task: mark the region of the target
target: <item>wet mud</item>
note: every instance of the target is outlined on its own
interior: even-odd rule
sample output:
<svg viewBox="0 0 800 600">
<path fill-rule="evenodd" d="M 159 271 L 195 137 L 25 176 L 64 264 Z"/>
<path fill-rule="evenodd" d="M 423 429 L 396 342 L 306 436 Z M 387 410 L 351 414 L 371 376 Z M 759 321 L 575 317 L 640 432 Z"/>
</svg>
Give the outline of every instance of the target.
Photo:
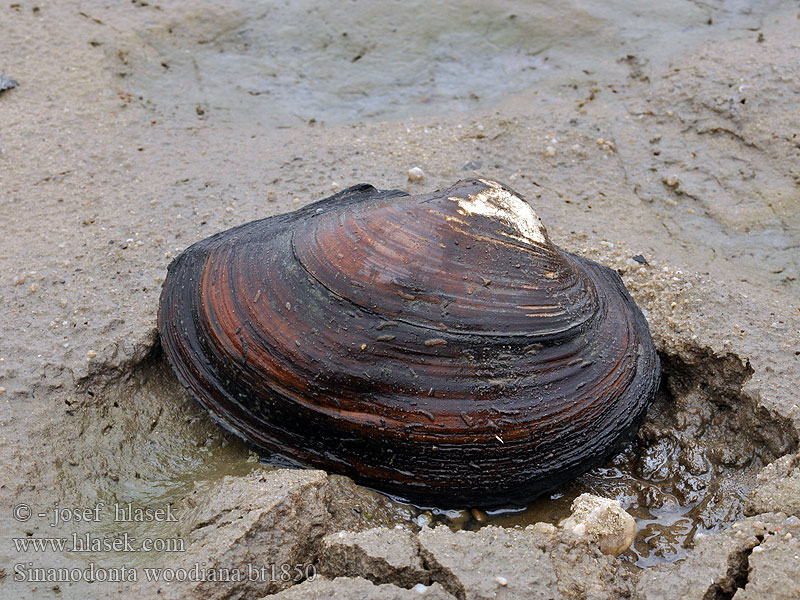
<svg viewBox="0 0 800 600">
<path fill-rule="evenodd" d="M 320 597 L 415 598 L 422 586 L 431 597 L 692 598 L 798 598 L 800 375 L 799 155 L 797 8 L 792 2 L 570 3 L 458 3 L 453 9 L 365 2 L 359 18 L 337 4 L 290 3 L 262 9 L 247 3 L 14 3 L 0 8 L 0 69 L 20 84 L 0 97 L 0 320 L 0 597 L 115 598 L 125 586 L 110 581 L 18 581 L 16 566 L 85 568 L 89 565 L 143 567 L 229 566 L 259 561 L 319 568 L 320 577 L 222 584 L 135 584 L 143 597 Z M 478 507 L 410 506 L 321 471 L 297 469 L 274 457 L 261 456 L 214 424 L 173 377 L 158 346 L 155 325 L 158 296 L 169 262 L 192 243 L 238 224 L 292 210 L 360 181 L 417 194 L 477 174 L 507 183 L 530 200 L 557 245 L 617 270 L 649 323 L 665 371 L 659 396 L 633 444 L 611 462 L 529 506 L 486 511 Z M 558 527 L 576 496 L 585 491 L 617 500 L 638 522 L 633 548 L 617 558 L 602 555 L 594 543 Z M 124 534 L 185 546 L 177 552 L 22 551 L 14 540 L 89 534 L 107 540 Z M 78 521 L 71 510 L 99 505 L 170 507 L 178 520 L 120 521 L 107 509 L 97 521 Z"/>
</svg>

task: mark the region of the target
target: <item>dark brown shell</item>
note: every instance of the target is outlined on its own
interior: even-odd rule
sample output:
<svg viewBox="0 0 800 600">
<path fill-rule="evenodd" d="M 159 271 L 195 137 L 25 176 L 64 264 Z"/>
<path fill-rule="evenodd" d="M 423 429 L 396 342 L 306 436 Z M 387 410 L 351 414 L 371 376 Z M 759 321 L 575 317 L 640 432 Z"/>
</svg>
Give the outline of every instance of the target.
<svg viewBox="0 0 800 600">
<path fill-rule="evenodd" d="M 553 246 L 531 207 L 506 186 L 487 180 L 465 180 L 446 190 L 418 196 L 359 185 L 294 212 L 245 224 L 194 244 L 171 264 L 162 292 L 158 324 L 164 350 L 180 381 L 219 423 L 259 447 L 305 464 L 348 475 L 365 484 L 427 505 L 492 505 L 527 501 L 606 461 L 633 437 L 655 394 L 661 371 L 645 320 L 614 271 Z"/>
</svg>

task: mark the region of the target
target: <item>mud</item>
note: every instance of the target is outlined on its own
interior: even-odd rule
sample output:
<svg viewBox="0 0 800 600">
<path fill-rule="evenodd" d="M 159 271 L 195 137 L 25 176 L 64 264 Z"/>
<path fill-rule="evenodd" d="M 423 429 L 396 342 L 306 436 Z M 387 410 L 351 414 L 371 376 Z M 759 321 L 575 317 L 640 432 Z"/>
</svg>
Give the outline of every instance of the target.
<svg viewBox="0 0 800 600">
<path fill-rule="evenodd" d="M 288 23 L 307 18 L 301 3 L 273 8 L 271 15 L 237 4 L 176 2 L 86 3 L 19 2 L 0 7 L 0 69 L 20 84 L 0 94 L 0 326 L 0 597 L 109 598 L 125 587 L 148 597 L 330 597 L 436 597 L 797 598 L 800 477 L 798 458 L 800 355 L 799 256 L 800 133 L 797 5 L 788 3 L 605 4 L 601 10 L 570 2 L 555 10 L 538 3 L 458 4 L 454 10 L 369 5 L 355 23 L 345 9 L 321 8 L 309 18 L 309 35 L 300 41 Z M 474 172 L 509 183 L 535 207 L 556 244 L 617 269 L 647 317 L 666 372 L 662 393 L 635 445 L 611 463 L 532 506 L 491 515 L 458 507 L 417 508 L 401 504 L 334 475 L 265 465 L 248 448 L 219 429 L 187 398 L 161 358 L 154 326 L 158 293 L 169 261 L 192 242 L 239 223 L 292 209 L 359 181 L 414 191 L 441 187 Z M 618 499 L 638 521 L 633 550 L 614 559 L 558 527 L 573 497 L 584 491 Z M 143 568 L 228 568 L 252 562 L 313 566 L 318 578 L 265 576 L 257 582 L 148 584 Z M 185 546 L 176 552 L 22 550 L 13 541 L 50 536 L 116 538 L 124 534 Z M 88 567 L 131 568 L 139 575 L 135 586 L 104 581 L 17 581 L 17 568 Z M 174 509 L 177 521 L 115 521 L 111 505 Z M 103 502 L 99 520 L 76 521 L 74 509 L 92 509 Z M 418 165 L 427 174 L 420 184 L 407 181 L 407 171 Z M 50 526 L 57 508 L 67 509 L 68 521 Z M 413 39 L 405 64 L 396 58 Z M 29 519 L 13 509 L 29 505 Z M 357 536 L 371 530 L 371 545 Z M 402 80 L 406 72 L 430 74 Z"/>
<path fill-rule="evenodd" d="M 685 558 L 697 536 L 724 529 L 745 515 L 745 503 L 756 483 L 756 477 L 763 467 L 781 456 L 797 450 L 797 438 L 784 420 L 762 411 L 743 393 L 741 387 L 750 376 L 750 367 L 734 355 L 715 357 L 697 349 L 687 348 L 684 355 L 699 354 L 693 366 L 677 356 L 662 355 L 664 374 L 661 394 L 640 431 L 637 441 L 603 468 L 595 470 L 559 491 L 546 501 L 537 502 L 523 513 L 497 519 L 501 523 L 508 525 L 546 520 L 555 524 L 569 514 L 569 505 L 576 496 L 586 491 L 602 496 L 620 499 L 622 506 L 637 519 L 637 538 L 629 556 L 637 566 L 644 567 Z"/>
</svg>

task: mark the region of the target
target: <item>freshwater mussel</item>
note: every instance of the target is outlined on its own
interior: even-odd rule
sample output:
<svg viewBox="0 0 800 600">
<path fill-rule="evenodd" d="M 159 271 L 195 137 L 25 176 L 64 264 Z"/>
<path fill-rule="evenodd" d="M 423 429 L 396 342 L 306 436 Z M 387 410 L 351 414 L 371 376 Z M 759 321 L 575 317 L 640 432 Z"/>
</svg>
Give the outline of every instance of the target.
<svg viewBox="0 0 800 600">
<path fill-rule="evenodd" d="M 426 505 L 494 505 L 525 502 L 607 461 L 632 439 L 655 395 L 661 369 L 646 322 L 615 271 L 556 248 L 529 204 L 507 186 L 486 179 L 469 179 L 431 194 L 414 196 L 361 184 L 295 211 L 242 225 L 192 245 L 171 264 L 161 295 L 158 322 L 162 345 L 179 380 L 220 424 L 256 446 L 308 465 L 348 475 L 363 484 Z"/>
</svg>

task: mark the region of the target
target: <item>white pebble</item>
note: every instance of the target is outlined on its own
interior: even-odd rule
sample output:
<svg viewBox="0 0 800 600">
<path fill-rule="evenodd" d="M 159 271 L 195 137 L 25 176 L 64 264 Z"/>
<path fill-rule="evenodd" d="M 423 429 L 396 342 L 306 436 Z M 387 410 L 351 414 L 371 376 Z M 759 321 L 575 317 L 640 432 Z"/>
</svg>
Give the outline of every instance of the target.
<svg viewBox="0 0 800 600">
<path fill-rule="evenodd" d="M 423 584 L 420 583 L 415 585 L 412 589 L 414 591 L 420 594 L 424 594 L 428 591 L 428 587 Z"/>
<path fill-rule="evenodd" d="M 423 171 L 420 167 L 414 167 L 408 170 L 408 180 L 414 182 L 418 182 L 424 179 L 425 175 Z"/>
<path fill-rule="evenodd" d="M 556 151 L 554 147 L 552 146 L 547 146 L 544 151 L 545 156 L 552 157 L 556 155 Z"/>
<path fill-rule="evenodd" d="M 572 529 L 572 530 L 576 535 L 580 535 L 581 536 L 585 534 L 586 530 L 586 526 L 582 523 L 577 523 L 579 524 L 574 525 Z"/>
<path fill-rule="evenodd" d="M 508 582 L 506 578 L 502 576 L 496 576 L 495 579 L 497 583 L 501 586 L 507 586 Z"/>
<path fill-rule="evenodd" d="M 663 183 L 669 187 L 674 187 L 678 185 L 679 181 L 677 175 L 673 174 L 671 174 L 663 178 Z"/>
<path fill-rule="evenodd" d="M 579 536 L 587 536 L 597 544 L 601 552 L 607 555 L 617 556 L 628 549 L 632 544 L 636 531 L 636 526 L 633 517 L 623 510 L 618 501 L 582 493 L 572 504 L 572 514 L 559 525 Z"/>
<path fill-rule="evenodd" d="M 417 525 L 421 528 L 428 527 L 432 524 L 432 520 L 431 516 L 425 513 L 422 513 L 416 517 L 415 521 Z"/>
</svg>

